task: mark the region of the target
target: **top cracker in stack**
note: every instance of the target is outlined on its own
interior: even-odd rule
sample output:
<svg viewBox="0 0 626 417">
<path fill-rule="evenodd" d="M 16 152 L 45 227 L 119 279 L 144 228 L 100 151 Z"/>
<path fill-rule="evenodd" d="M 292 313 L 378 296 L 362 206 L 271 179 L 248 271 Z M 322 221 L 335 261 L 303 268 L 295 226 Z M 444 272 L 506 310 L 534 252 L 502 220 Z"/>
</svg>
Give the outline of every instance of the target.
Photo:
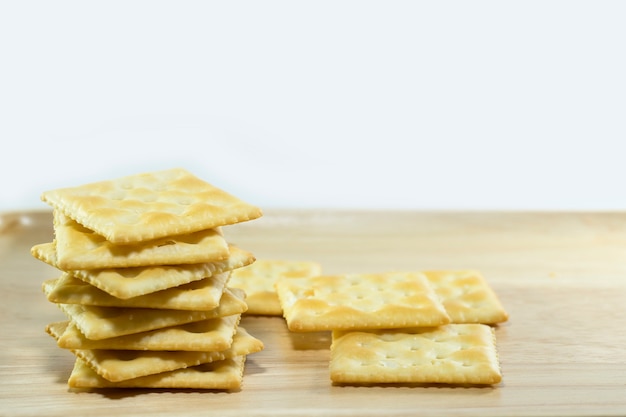
<svg viewBox="0 0 626 417">
<path fill-rule="evenodd" d="M 228 260 L 231 251 L 219 227 L 259 218 L 262 214 L 261 210 L 203 181 L 183 169 L 167 170 L 124 177 L 116 179 L 44 192 L 41 199 L 54 208 L 55 254 L 57 266 L 65 270 L 85 270 L 163 265 L 196 264 Z"/>
<path fill-rule="evenodd" d="M 35 257 L 63 271 L 61 279 L 45 281 L 44 290 L 49 300 L 56 303 L 70 318 L 69 322 L 49 326 L 49 333 L 60 341 L 67 340 L 71 331 L 78 335 L 79 347 L 69 347 L 77 355 L 77 364 L 70 381 L 82 381 L 76 387 L 123 386 L 210 388 L 234 388 L 239 384 L 244 358 L 234 358 L 260 350 L 263 344 L 237 327 L 240 315 L 246 309 L 242 294 L 226 287 L 232 270 L 251 264 L 255 260 L 254 255 L 227 243 L 221 227 L 261 217 L 261 210 L 203 181 L 182 169 L 172 169 L 44 192 L 41 199 L 54 208 L 54 241 L 33 246 L 32 252 Z M 132 375 L 150 376 L 150 380 L 139 380 L 118 374 L 110 376 L 96 359 L 103 356 L 128 358 L 129 343 L 120 343 L 120 337 L 125 336 L 142 341 L 133 350 L 173 350 L 166 339 L 168 334 L 186 332 L 185 328 L 174 327 L 196 322 L 207 328 L 222 325 L 225 319 L 238 336 L 215 351 L 208 351 L 194 342 L 176 352 L 160 353 L 154 356 L 171 355 L 160 360 L 170 368 L 143 368 Z M 232 360 L 197 370 L 204 376 L 188 381 L 162 373 L 222 359 Z M 234 371 L 230 381 L 212 382 L 204 377 L 216 369 L 224 370 L 223 365 Z M 89 364 L 98 374 L 85 378 Z M 144 340 L 159 340 L 156 347 L 145 345 Z M 252 346 L 236 349 L 235 344 L 242 346 L 242 339 Z"/>
<path fill-rule="evenodd" d="M 74 187 L 59 189 L 42 193 L 42 200 L 78 223 L 100 235 L 113 244 L 120 245 L 143 242 L 169 236 L 186 234 L 255 219 L 262 215 L 261 210 L 211 185 L 182 169 L 173 169 L 136 175 Z"/>
</svg>

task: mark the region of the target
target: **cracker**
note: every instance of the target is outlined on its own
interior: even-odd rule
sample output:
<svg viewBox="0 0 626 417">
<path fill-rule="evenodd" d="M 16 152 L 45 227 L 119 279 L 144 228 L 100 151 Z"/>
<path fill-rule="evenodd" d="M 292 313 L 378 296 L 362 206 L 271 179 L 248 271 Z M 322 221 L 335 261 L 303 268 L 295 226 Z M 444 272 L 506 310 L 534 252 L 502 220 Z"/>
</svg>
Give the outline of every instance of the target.
<svg viewBox="0 0 626 417">
<path fill-rule="evenodd" d="M 376 331 L 334 332 L 331 346 L 330 377 L 333 382 L 345 384 L 429 383 L 460 384 L 498 384 L 502 379 L 496 348 L 494 330 L 486 324 L 451 324 L 435 328 L 380 330 Z"/>
<path fill-rule="evenodd" d="M 411 327 L 422 326 L 436 326 L 449 323 L 450 320 L 444 308 L 423 274 L 416 272 L 390 272 L 374 274 L 350 274 L 288 279 L 280 279 L 276 284 L 276 289 L 289 330 L 296 332 L 309 331 Z"/>
<path fill-rule="evenodd" d="M 60 278 L 44 281 L 44 290 L 49 301 L 54 303 L 92 305 L 97 306 L 114 307 L 153 308 L 183 310 L 211 310 L 217 307 L 229 277 L 230 273 L 226 272 L 207 278 L 176 287 L 124 300 L 115 297 L 67 273 L 63 274 Z"/>
<path fill-rule="evenodd" d="M 157 239 L 166 236 L 186 234 L 255 219 L 263 215 L 260 209 L 202 180 L 182 168 L 166 170 L 127 176 L 110 180 L 47 191 L 40 196 L 43 201 L 115 244 L 128 244 Z"/>
<path fill-rule="evenodd" d="M 495 324 L 507 321 L 508 315 L 497 296 L 485 279 L 479 272 L 470 270 L 439 270 L 437 271 L 424 271 L 431 285 L 441 300 L 453 323 L 472 323 Z"/>
<path fill-rule="evenodd" d="M 321 267 L 319 263 L 308 261 L 298 261 L 280 260 L 260 259 L 246 267 L 235 270 L 232 274 L 229 283 L 230 287 L 243 289 L 246 293 L 246 300 L 248 307 L 246 314 L 253 315 L 265 315 L 282 316 L 282 309 L 274 287 L 276 282 L 280 278 L 295 278 L 308 277 L 320 275 L 321 271 Z"/>
<path fill-rule="evenodd" d="M 137 333 L 209 319 L 243 313 L 247 308 L 242 290 L 226 289 L 217 308 L 207 311 L 195 311 L 133 308 L 126 308 L 87 306 L 75 304 L 57 304 L 76 325 L 87 338 L 97 340 Z"/>
<path fill-rule="evenodd" d="M 221 351 L 160 351 L 81 349 L 72 350 L 73 353 L 91 367 L 97 374 L 110 381 L 115 382 L 173 370 L 226 359 L 258 352 L 263 349 L 263 343 L 258 339 L 252 336 L 243 328 L 239 327 L 231 345 L 228 349 Z M 49 333 L 54 337 L 57 336 L 53 333 Z"/>
<path fill-rule="evenodd" d="M 68 385 L 72 388 L 155 388 L 180 389 L 237 390 L 242 386 L 244 367 L 246 357 L 242 355 L 237 357 L 176 370 L 117 382 L 111 382 L 100 376 L 79 358 L 76 358 L 74 367 L 68 381 Z"/>
<path fill-rule="evenodd" d="M 72 275 L 118 298 L 127 299 L 182 285 L 251 264 L 255 259 L 252 254 L 233 245 L 229 245 L 230 256 L 226 260 L 198 264 L 176 265 L 160 265 L 144 267 L 100 269 L 92 270 L 71 270 Z M 55 244 L 50 242 L 35 245 L 31 248 L 31 252 L 34 257 L 60 270 L 57 258 Z"/>
<path fill-rule="evenodd" d="M 54 213 L 55 223 L 54 227 L 57 262 L 61 270 L 116 268 L 156 265 L 170 265 L 203 263 L 223 260 L 227 258 L 229 254 L 228 245 L 219 229 L 210 229 L 202 230 L 188 234 L 162 238 L 143 243 L 124 245 L 115 245 L 56 210 Z"/>
<path fill-rule="evenodd" d="M 120 350 L 146 350 L 157 351 L 161 350 L 184 351 L 221 351 L 230 347 L 239 322 L 241 315 L 228 316 L 195 322 L 182 325 L 122 336 L 99 340 L 90 340 L 83 335 L 73 322 L 68 321 L 51 323 L 45 328 L 48 333 L 56 336 L 58 346 L 65 349 L 97 349 Z"/>
</svg>

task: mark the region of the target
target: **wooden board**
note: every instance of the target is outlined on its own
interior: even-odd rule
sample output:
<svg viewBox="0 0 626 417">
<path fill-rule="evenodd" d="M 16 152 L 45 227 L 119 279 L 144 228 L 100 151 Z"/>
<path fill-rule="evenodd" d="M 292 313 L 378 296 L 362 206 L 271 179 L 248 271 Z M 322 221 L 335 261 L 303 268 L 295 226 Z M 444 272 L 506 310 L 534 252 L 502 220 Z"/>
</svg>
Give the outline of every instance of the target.
<svg viewBox="0 0 626 417">
<path fill-rule="evenodd" d="M 474 268 L 483 271 L 511 315 L 510 321 L 495 330 L 504 378 L 500 385 L 487 388 L 460 388 L 435 386 L 353 387 L 332 386 L 328 377 L 329 340 L 328 333 L 290 334 L 281 318 L 245 318 L 243 323 L 250 332 L 264 341 L 266 350 L 248 357 L 242 390 L 232 393 L 221 392 L 125 390 L 77 393 L 68 390 L 66 382 L 74 360 L 72 354 L 57 347 L 43 329 L 48 322 L 65 318 L 55 306 L 45 300 L 40 288 L 42 280 L 58 276 L 57 271 L 30 257 L 30 246 L 52 240 L 51 216 L 49 212 L 10 213 L 0 216 L 0 309 L 2 354 L 0 358 L 0 414 L 49 416 L 200 415 L 238 416 L 285 415 L 368 415 L 385 416 L 408 415 L 626 415 L 626 213 L 505 213 L 309 211 L 267 211 L 262 219 L 224 229 L 227 239 L 261 257 L 320 261 L 326 273 L 399 270 Z"/>
</svg>

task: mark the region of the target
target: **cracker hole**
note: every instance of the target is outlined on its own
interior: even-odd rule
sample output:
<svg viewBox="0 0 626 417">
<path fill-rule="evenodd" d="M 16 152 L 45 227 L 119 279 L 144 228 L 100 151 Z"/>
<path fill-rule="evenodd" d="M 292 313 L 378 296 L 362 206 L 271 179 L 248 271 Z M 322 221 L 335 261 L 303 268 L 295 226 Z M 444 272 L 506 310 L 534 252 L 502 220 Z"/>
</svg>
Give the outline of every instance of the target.
<svg viewBox="0 0 626 417">
<path fill-rule="evenodd" d="M 207 333 L 207 330 L 199 327 L 197 328 L 193 327 L 183 330 L 187 333 L 192 334 L 200 334 Z"/>
<path fill-rule="evenodd" d="M 393 342 L 396 340 L 394 336 L 395 335 L 389 334 L 384 334 L 380 336 L 380 340 L 384 342 Z"/>
<path fill-rule="evenodd" d="M 399 365 L 396 361 L 392 360 L 383 360 L 379 361 L 380 366 L 387 368 L 394 369 L 398 368 L 399 366 Z"/>
<path fill-rule="evenodd" d="M 161 247 L 174 245 L 177 243 L 174 241 L 168 241 L 164 242 L 156 246 Z"/>
</svg>

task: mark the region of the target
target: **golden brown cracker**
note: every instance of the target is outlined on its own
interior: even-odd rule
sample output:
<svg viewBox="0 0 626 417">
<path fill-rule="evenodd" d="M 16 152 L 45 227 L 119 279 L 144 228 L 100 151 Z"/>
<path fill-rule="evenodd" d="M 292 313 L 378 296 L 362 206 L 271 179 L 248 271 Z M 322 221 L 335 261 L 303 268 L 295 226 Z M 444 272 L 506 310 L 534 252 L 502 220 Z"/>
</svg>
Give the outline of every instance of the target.
<svg viewBox="0 0 626 417">
<path fill-rule="evenodd" d="M 243 313 L 247 308 L 242 290 L 231 289 L 226 288 L 217 308 L 207 311 L 198 311 L 108 307 L 87 306 L 75 304 L 57 304 L 76 325 L 87 338 L 97 340 L 137 333 L 209 319 Z"/>
<path fill-rule="evenodd" d="M 256 260 L 252 254 L 233 245 L 229 245 L 229 257 L 221 261 L 197 264 L 173 265 L 159 265 L 143 267 L 84 270 L 74 270 L 70 271 L 72 275 L 104 291 L 117 298 L 127 299 L 175 287 L 248 265 Z M 60 270 L 54 242 L 33 245 L 31 252 L 34 257 Z"/>
<path fill-rule="evenodd" d="M 77 349 L 71 351 L 92 368 L 97 374 L 110 381 L 115 382 L 173 370 L 226 359 L 258 352 L 263 349 L 263 343 L 258 339 L 252 336 L 243 327 L 238 327 L 237 332 L 234 336 L 232 344 L 228 349 L 221 351 L 164 351 L 130 350 Z M 55 334 L 51 332 L 52 336 L 56 338 Z"/>
<path fill-rule="evenodd" d="M 45 202 L 116 245 L 129 244 L 157 239 L 168 236 L 188 234 L 221 226 L 255 219 L 263 215 L 260 209 L 212 185 L 183 169 L 171 169 L 133 175 L 71 187 L 66 187 L 44 192 L 40 198 Z"/>
<path fill-rule="evenodd" d="M 151 388 L 184 389 L 231 390 L 238 390 L 242 384 L 245 360 L 246 356 L 241 356 L 208 363 L 186 368 L 115 382 L 111 382 L 99 375 L 80 358 L 76 358 L 75 364 L 67 384 L 72 388 L 90 389 L 95 388 Z"/>
<path fill-rule="evenodd" d="M 141 243 L 122 245 L 115 245 L 56 210 L 54 211 L 55 222 L 54 230 L 57 261 L 60 269 L 65 270 L 88 269 L 121 268 L 156 265 L 166 265 L 193 264 L 220 261 L 226 259 L 229 255 L 228 245 L 219 229 L 205 229 L 188 234 L 162 238 Z"/>
<path fill-rule="evenodd" d="M 449 323 L 450 320 L 444 308 L 423 274 L 416 272 L 389 272 L 373 274 L 348 274 L 289 279 L 281 279 L 277 282 L 276 287 L 284 316 L 291 331 L 310 331 L 409 327 L 420 326 L 436 326 Z"/>
<path fill-rule="evenodd" d="M 508 321 L 508 314 L 502 305 L 496 294 L 489 285 L 484 277 L 478 271 L 468 270 L 434 270 L 424 272 L 434 290 L 440 298 L 453 323 L 473 323 L 494 324 Z"/>
<path fill-rule="evenodd" d="M 452 324 L 433 328 L 399 329 L 372 331 L 334 332 L 331 346 L 330 375 L 332 382 L 346 384 L 430 383 L 461 384 L 498 384 L 501 380 L 501 372 L 496 347 L 494 331 L 491 327 L 481 324 Z"/>
<path fill-rule="evenodd" d="M 45 290 L 49 302 L 67 304 L 76 304 L 111 307 L 149 308 L 183 310 L 211 310 L 217 307 L 229 277 L 230 271 L 176 287 L 128 299 L 119 299 L 67 273 L 63 273 L 60 278 L 44 281 L 44 286 L 50 286 L 49 290 Z"/>
<path fill-rule="evenodd" d="M 265 315 L 282 316 L 282 310 L 274 287 L 277 280 L 281 278 L 300 278 L 321 275 L 321 266 L 318 262 L 268 259 L 258 259 L 253 263 L 247 266 L 233 271 L 229 283 L 230 287 L 243 289 L 246 293 L 246 301 L 248 305 L 247 315 Z"/>
<path fill-rule="evenodd" d="M 46 331 L 57 339 L 58 347 L 71 350 L 80 349 L 132 350 L 146 350 L 157 351 L 161 350 L 178 351 L 221 351 L 230 347 L 240 319 L 240 314 L 199 321 L 171 327 L 144 332 L 98 340 L 87 339 L 80 331 L 73 322 L 68 321 L 51 323 L 46 327 Z"/>
</svg>

